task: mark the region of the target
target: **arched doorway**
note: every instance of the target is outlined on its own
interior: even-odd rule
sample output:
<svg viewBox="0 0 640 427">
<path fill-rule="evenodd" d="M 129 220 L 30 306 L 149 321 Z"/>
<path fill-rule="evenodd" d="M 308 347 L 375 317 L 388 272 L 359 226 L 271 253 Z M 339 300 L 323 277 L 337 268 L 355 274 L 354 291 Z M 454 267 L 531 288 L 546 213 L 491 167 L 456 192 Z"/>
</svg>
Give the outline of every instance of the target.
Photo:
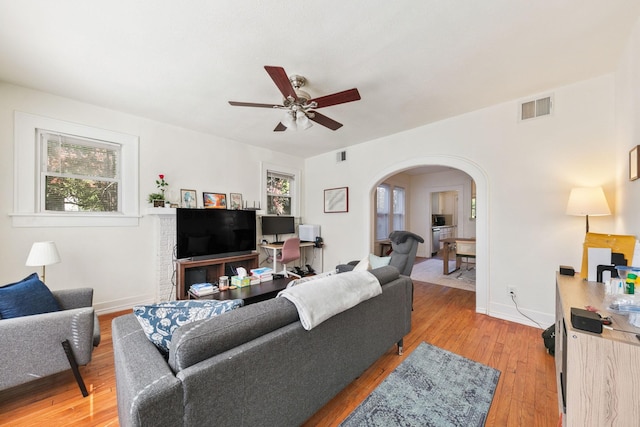
<svg viewBox="0 0 640 427">
<path fill-rule="evenodd" d="M 388 177 L 416 167 L 433 165 L 446 166 L 463 171 L 475 181 L 477 202 L 476 207 L 476 251 L 477 255 L 476 276 L 476 312 L 486 314 L 488 313 L 489 295 L 489 281 L 490 275 L 489 264 L 488 213 L 488 182 L 485 172 L 476 164 L 467 159 L 449 156 L 439 156 L 435 155 L 410 159 L 390 166 L 378 172 L 368 184 L 369 191 L 366 195 L 364 206 L 369 206 L 369 212 L 373 212 L 372 200 L 375 193 L 377 185 Z M 374 229 L 375 219 L 372 214 L 367 217 L 369 234 L 368 239 L 369 248 L 374 240 Z"/>
</svg>

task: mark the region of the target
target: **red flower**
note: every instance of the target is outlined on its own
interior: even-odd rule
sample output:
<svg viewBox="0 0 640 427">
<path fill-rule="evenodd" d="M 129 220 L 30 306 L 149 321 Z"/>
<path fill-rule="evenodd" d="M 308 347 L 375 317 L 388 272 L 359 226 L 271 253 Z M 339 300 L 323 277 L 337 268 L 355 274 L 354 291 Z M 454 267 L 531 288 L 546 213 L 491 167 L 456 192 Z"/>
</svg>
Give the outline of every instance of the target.
<svg viewBox="0 0 640 427">
<path fill-rule="evenodd" d="M 164 174 L 159 174 L 159 178 L 162 179 L 164 179 Z"/>
</svg>

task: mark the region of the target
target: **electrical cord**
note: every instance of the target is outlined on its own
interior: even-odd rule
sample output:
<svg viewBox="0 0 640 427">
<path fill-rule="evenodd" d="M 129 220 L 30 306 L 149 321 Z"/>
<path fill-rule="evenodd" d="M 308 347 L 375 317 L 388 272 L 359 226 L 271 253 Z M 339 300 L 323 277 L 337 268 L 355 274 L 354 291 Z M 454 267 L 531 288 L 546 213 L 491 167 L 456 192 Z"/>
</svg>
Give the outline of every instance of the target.
<svg viewBox="0 0 640 427">
<path fill-rule="evenodd" d="M 515 296 L 513 293 L 510 293 L 511 298 L 518 312 L 523 316 L 537 325 L 541 330 L 545 330 L 538 322 L 533 319 L 522 312 L 519 307 L 516 301 Z"/>
</svg>

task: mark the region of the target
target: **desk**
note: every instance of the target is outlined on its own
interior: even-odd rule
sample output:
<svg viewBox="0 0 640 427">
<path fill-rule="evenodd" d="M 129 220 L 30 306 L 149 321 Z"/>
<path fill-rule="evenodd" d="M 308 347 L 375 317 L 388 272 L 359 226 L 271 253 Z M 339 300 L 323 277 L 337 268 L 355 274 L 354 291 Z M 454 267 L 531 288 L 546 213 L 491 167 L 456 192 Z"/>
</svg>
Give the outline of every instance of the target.
<svg viewBox="0 0 640 427">
<path fill-rule="evenodd" d="M 278 244 L 268 243 L 266 244 L 260 244 L 261 247 L 268 251 L 272 251 L 272 254 L 268 256 L 273 259 L 273 272 L 274 274 L 278 273 L 277 266 L 276 256 L 278 251 L 282 249 L 283 244 Z M 300 248 L 302 249 L 315 246 L 315 242 L 300 242 Z M 303 259 L 303 252 L 301 249 L 301 259 Z M 306 264 L 306 257 L 304 257 L 305 261 Z"/>
<path fill-rule="evenodd" d="M 443 274 L 447 275 L 452 273 L 460 268 L 460 264 L 461 262 L 459 258 L 456 259 L 456 269 L 452 270 L 453 271 L 448 271 L 449 256 L 450 250 L 450 245 L 455 243 L 457 240 L 462 241 L 476 242 L 476 238 L 470 238 L 450 237 L 452 238 L 447 238 L 440 240 L 443 244 Z"/>
</svg>

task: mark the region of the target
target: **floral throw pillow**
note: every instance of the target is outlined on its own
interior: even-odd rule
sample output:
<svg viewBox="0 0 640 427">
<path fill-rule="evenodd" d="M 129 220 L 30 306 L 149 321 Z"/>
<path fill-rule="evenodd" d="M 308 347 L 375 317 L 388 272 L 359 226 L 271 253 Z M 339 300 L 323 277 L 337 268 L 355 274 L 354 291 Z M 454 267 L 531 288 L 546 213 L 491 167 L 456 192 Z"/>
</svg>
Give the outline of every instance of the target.
<svg viewBox="0 0 640 427">
<path fill-rule="evenodd" d="M 193 300 L 175 301 L 156 304 L 135 306 L 133 312 L 148 338 L 164 355 L 168 355 L 173 332 L 182 325 L 199 320 L 210 318 L 240 307 L 244 304 L 242 298 L 232 300 Z"/>
</svg>

